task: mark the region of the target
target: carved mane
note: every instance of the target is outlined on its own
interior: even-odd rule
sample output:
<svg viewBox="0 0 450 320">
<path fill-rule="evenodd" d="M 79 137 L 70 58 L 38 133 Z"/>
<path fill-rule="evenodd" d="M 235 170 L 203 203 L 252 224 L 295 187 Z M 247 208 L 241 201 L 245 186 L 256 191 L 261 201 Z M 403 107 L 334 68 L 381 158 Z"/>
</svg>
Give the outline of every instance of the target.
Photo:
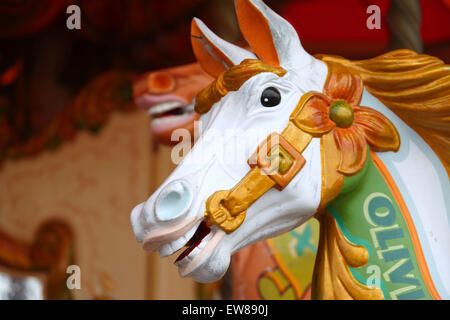
<svg viewBox="0 0 450 320">
<path fill-rule="evenodd" d="M 450 67 L 438 58 L 423 54 L 418 54 L 410 50 L 403 49 L 390 52 L 371 59 L 352 61 L 336 56 L 318 55 L 317 58 L 343 65 L 351 72 L 360 76 L 364 83 L 365 88 L 411 127 L 430 145 L 441 161 L 450 177 Z"/>
</svg>

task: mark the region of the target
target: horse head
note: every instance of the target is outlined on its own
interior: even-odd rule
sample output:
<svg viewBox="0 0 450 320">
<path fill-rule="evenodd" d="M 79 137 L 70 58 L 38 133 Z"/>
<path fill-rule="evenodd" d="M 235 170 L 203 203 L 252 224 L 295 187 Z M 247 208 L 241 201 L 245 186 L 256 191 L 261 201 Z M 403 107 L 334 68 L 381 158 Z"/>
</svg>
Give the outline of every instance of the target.
<svg viewBox="0 0 450 320">
<path fill-rule="evenodd" d="M 135 104 L 141 109 L 145 110 L 151 118 L 150 126 L 152 135 L 156 138 L 158 142 L 167 145 L 172 145 L 179 142 L 172 138 L 172 133 L 177 129 L 187 129 L 192 137 L 194 134 L 194 121 L 198 120 L 199 115 L 194 112 L 193 104 L 193 100 L 197 93 L 213 80 L 201 67 L 198 63 L 192 64 L 148 72 L 138 77 L 133 84 L 133 92 Z"/>
<path fill-rule="evenodd" d="M 231 255 L 238 250 L 256 241 L 283 233 L 303 223 L 317 211 L 321 198 L 321 175 L 320 142 L 315 138 L 304 138 L 302 154 L 292 161 L 303 166 L 281 192 L 275 189 L 265 190 L 264 195 L 253 200 L 232 198 L 247 208 L 237 213 L 227 213 L 223 223 L 210 206 L 221 208 L 226 197 L 242 178 L 246 177 L 250 184 L 241 186 L 256 195 L 271 184 L 272 180 L 257 166 L 249 171 L 247 163 L 259 143 L 255 144 L 231 161 L 219 159 L 217 149 L 223 149 L 222 155 L 229 156 L 237 139 L 226 139 L 227 132 L 233 131 L 242 133 L 241 137 L 257 132 L 266 136 L 273 132 L 281 132 L 289 122 L 289 116 L 297 106 L 302 95 L 309 91 L 321 91 L 327 72 L 325 64 L 308 54 L 302 47 L 296 32 L 292 26 L 260 1 L 236 1 L 237 14 L 241 30 L 252 48 L 254 53 L 224 41 L 211 32 L 200 20 L 194 19 L 192 25 L 192 41 L 195 54 L 205 71 L 218 79 L 197 96 L 196 110 L 203 115 L 200 119 L 205 129 L 195 146 L 171 175 L 146 202 L 139 205 L 132 211 L 131 220 L 136 237 L 147 250 L 157 250 L 162 257 L 170 255 L 188 244 L 188 248 L 178 257 L 176 263 L 182 276 L 189 276 L 201 282 L 210 282 L 219 279 L 227 270 Z M 221 132 L 225 138 L 219 139 Z M 245 205 L 249 200 L 252 205 Z"/>
</svg>

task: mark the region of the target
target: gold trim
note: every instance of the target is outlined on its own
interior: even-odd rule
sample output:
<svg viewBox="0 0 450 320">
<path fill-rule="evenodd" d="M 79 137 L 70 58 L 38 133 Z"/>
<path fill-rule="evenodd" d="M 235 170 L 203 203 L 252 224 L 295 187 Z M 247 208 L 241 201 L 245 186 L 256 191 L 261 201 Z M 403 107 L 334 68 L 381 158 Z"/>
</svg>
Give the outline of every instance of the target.
<svg viewBox="0 0 450 320">
<path fill-rule="evenodd" d="M 368 287 L 358 282 L 353 276 L 349 267 L 358 268 L 364 266 L 369 261 L 369 254 L 366 248 L 362 246 L 350 243 L 341 232 L 334 218 L 328 211 L 318 217 L 320 224 L 320 233 L 319 246 L 314 269 L 312 288 L 312 299 L 327 300 L 383 300 L 384 296 L 380 288 L 376 287 Z"/>
<path fill-rule="evenodd" d="M 450 179 L 450 67 L 438 58 L 423 54 L 418 54 L 411 50 L 404 49 L 393 51 L 371 59 L 355 61 L 351 61 L 338 56 L 318 55 L 317 57 L 328 63 L 338 64 L 346 68 L 350 71 L 360 76 L 364 83 L 365 88 L 396 114 L 420 135 L 435 152 L 443 164 Z"/>
<path fill-rule="evenodd" d="M 248 159 L 248 163 L 251 168 L 258 166 L 262 172 L 272 179 L 276 183 L 276 187 L 279 191 L 283 190 L 301 169 L 304 165 L 306 161 L 296 147 L 292 145 L 281 135 L 276 132 L 273 132 L 258 146 L 257 151 Z M 302 144 L 300 148 L 304 147 Z M 284 162 L 282 159 L 284 156 Z"/>
<path fill-rule="evenodd" d="M 329 133 L 322 136 L 321 141 L 321 153 L 322 175 L 321 200 L 319 205 L 318 212 L 322 212 L 330 202 L 338 196 L 342 188 L 344 180 L 344 176 L 338 170 L 340 162 L 340 154 L 336 144 L 332 133 Z"/>
<path fill-rule="evenodd" d="M 289 122 L 286 128 L 283 130 L 282 135 L 291 145 L 295 146 L 298 152 L 303 153 L 303 152 L 309 144 L 311 142 L 312 136 L 298 128 L 294 123 L 290 122 Z"/>
</svg>

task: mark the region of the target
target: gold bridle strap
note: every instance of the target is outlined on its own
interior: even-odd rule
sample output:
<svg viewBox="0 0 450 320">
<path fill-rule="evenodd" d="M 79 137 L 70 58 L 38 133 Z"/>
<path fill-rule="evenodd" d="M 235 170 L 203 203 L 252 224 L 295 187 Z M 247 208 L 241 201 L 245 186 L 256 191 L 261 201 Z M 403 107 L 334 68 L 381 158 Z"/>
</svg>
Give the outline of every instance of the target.
<svg viewBox="0 0 450 320">
<path fill-rule="evenodd" d="M 206 210 L 205 212 L 206 222 L 209 226 L 216 225 L 227 233 L 231 233 L 239 227 L 245 219 L 246 211 L 253 203 L 269 190 L 274 187 L 280 191 L 284 189 L 297 174 L 305 164 L 305 160 L 302 154 L 313 137 L 296 126 L 296 118 L 300 112 L 305 100 L 309 98 L 310 94 L 305 94 L 300 100 L 296 108 L 292 113 L 288 124 L 281 134 L 275 132 L 269 135 L 261 144 L 253 155 L 247 161 L 251 168 L 241 181 L 230 190 L 223 190 L 213 193 L 206 201 Z"/>
</svg>

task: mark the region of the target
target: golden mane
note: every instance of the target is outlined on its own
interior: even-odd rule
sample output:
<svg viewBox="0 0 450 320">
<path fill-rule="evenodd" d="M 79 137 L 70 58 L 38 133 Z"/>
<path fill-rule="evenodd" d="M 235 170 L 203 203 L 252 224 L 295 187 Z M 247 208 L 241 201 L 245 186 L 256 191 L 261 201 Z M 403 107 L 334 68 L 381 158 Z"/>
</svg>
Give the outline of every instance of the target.
<svg viewBox="0 0 450 320">
<path fill-rule="evenodd" d="M 337 56 L 317 55 L 316 57 L 326 62 L 334 62 L 344 66 L 361 77 L 367 90 L 395 113 L 421 136 L 430 146 L 438 156 L 446 169 L 450 178 L 450 67 L 438 58 L 423 54 L 418 54 L 410 50 L 403 49 L 393 51 L 371 59 L 352 61 Z"/>
<path fill-rule="evenodd" d="M 209 86 L 204 89 L 197 95 L 195 105 L 195 111 L 201 114 L 208 112 L 210 108 L 230 91 L 235 91 L 239 89 L 245 81 L 258 74 L 264 72 L 272 72 L 279 76 L 284 76 L 287 71 L 279 67 L 273 67 L 256 59 L 247 59 L 242 61 L 239 65 L 234 66 L 220 74 Z"/>
</svg>

